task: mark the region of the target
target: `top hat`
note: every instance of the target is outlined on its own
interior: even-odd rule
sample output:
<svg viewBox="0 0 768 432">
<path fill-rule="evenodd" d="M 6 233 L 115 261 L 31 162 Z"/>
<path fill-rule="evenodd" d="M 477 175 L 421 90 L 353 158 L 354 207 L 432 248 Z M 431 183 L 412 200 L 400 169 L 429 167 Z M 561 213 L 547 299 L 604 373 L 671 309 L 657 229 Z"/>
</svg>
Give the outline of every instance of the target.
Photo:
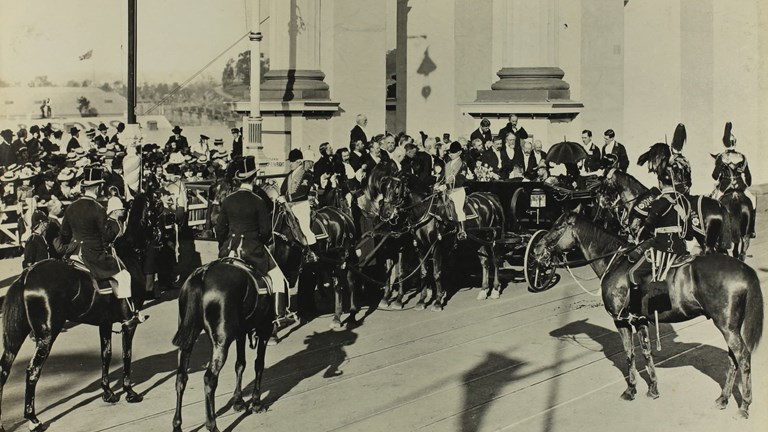
<svg viewBox="0 0 768 432">
<path fill-rule="evenodd" d="M 258 169 L 254 156 L 245 156 L 237 161 L 236 172 L 236 178 L 243 180 L 248 179 L 257 173 Z"/>
<path fill-rule="evenodd" d="M 455 142 L 452 142 L 449 148 L 449 153 L 460 153 L 463 149 L 461 145 L 458 141 L 453 141 Z"/>
<path fill-rule="evenodd" d="M 98 130 L 101 131 L 107 131 L 108 129 L 108 128 L 104 123 L 100 123 L 98 126 Z"/>
<path fill-rule="evenodd" d="M 184 130 L 177 125 L 172 129 L 172 132 L 175 134 L 179 134 Z"/>
<path fill-rule="evenodd" d="M 82 186 L 88 186 L 95 185 L 104 182 L 103 175 L 103 168 L 98 165 L 91 165 L 83 168 L 83 179 Z"/>
<path fill-rule="evenodd" d="M 289 153 L 288 160 L 289 162 L 293 162 L 303 160 L 304 158 L 302 151 L 299 149 L 292 149 Z"/>
</svg>

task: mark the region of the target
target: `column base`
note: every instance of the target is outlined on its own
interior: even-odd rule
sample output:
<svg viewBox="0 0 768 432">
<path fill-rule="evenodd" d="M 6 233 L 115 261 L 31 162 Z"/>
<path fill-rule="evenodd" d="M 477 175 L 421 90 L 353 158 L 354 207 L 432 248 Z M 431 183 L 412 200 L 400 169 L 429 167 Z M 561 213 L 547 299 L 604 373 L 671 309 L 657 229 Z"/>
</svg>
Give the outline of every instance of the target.
<svg viewBox="0 0 768 432">
<path fill-rule="evenodd" d="M 299 70 L 291 69 L 289 70 L 271 70 L 265 73 L 264 77 L 265 81 L 261 85 L 261 96 L 262 100 L 277 100 L 281 101 L 304 100 L 330 100 L 329 85 L 324 82 L 325 74 L 319 70 Z"/>
<path fill-rule="evenodd" d="M 563 80 L 564 71 L 557 67 L 508 67 L 500 70 L 497 74 L 500 79 L 491 86 L 491 90 L 478 90 L 476 102 L 541 102 L 557 100 L 570 100 L 570 85 Z"/>
</svg>

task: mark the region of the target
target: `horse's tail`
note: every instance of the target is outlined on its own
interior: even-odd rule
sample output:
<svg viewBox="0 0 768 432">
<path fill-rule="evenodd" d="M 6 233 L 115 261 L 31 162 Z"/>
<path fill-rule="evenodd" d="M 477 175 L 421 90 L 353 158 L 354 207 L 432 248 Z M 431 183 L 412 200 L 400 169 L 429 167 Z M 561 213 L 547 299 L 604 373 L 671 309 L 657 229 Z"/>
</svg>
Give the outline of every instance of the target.
<svg viewBox="0 0 768 432">
<path fill-rule="evenodd" d="M 29 270 L 25 269 L 17 279 L 10 286 L 4 300 L 2 321 L 4 330 L 3 338 L 4 348 L 7 350 L 12 350 L 14 346 L 20 346 L 20 344 L 29 333 L 31 329 L 28 319 L 24 302 L 24 283 Z"/>
<path fill-rule="evenodd" d="M 732 222 L 731 221 L 728 210 L 726 207 L 719 203 L 718 205 L 722 214 L 722 221 L 718 245 L 718 251 L 726 251 L 730 249 L 733 242 Z"/>
<path fill-rule="evenodd" d="M 192 273 L 187 279 L 180 291 L 179 302 L 179 322 L 178 329 L 171 342 L 176 346 L 182 349 L 191 349 L 200 333 L 203 329 L 203 313 L 202 298 L 205 272 L 202 267 Z"/>
<path fill-rule="evenodd" d="M 742 335 L 748 347 L 752 353 L 758 345 L 762 335 L 764 319 L 763 299 L 759 280 L 756 274 L 752 271 L 749 278 L 748 285 L 744 320 L 742 327 Z"/>
</svg>

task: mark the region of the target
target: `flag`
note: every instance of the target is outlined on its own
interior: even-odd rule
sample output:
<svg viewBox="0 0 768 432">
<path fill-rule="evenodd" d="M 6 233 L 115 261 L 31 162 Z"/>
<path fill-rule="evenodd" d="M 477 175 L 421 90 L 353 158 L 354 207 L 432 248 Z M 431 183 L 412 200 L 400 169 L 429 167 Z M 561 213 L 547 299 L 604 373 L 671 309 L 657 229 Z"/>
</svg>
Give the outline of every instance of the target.
<svg viewBox="0 0 768 432">
<path fill-rule="evenodd" d="M 79 57 L 80 61 L 90 59 L 92 56 L 93 51 L 92 49 L 80 56 Z"/>
</svg>

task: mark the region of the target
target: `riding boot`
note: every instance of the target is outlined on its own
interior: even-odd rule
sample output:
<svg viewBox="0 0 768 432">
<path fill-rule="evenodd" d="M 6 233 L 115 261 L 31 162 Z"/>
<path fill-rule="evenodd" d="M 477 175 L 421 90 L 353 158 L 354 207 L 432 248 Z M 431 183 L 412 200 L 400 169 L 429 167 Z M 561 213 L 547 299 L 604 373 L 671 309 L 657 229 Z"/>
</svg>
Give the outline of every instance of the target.
<svg viewBox="0 0 768 432">
<path fill-rule="evenodd" d="M 288 293 L 282 292 L 278 292 L 273 295 L 275 307 L 275 315 L 276 313 L 275 323 L 277 328 L 282 328 L 295 322 L 295 313 L 288 310 Z"/>
<path fill-rule="evenodd" d="M 755 224 L 756 220 L 756 209 L 752 208 L 751 211 L 749 227 L 749 232 L 750 238 L 756 238 Z"/>
</svg>

